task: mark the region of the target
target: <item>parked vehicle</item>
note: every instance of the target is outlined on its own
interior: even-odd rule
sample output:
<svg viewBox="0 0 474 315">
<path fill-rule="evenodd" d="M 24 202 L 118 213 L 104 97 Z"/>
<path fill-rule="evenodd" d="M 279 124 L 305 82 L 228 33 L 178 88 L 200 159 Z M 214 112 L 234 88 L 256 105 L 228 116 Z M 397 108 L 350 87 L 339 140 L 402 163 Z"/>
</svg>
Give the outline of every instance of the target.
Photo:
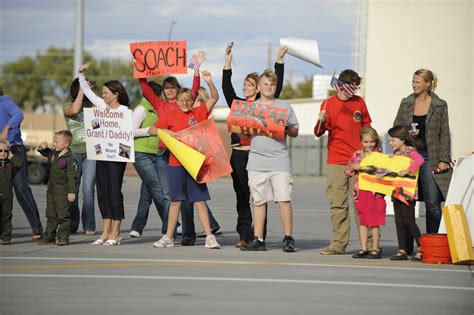
<svg viewBox="0 0 474 315">
<path fill-rule="evenodd" d="M 39 184 L 47 184 L 49 175 L 49 166 L 48 159 L 40 154 L 36 149 L 36 147 L 32 147 L 25 144 L 25 150 L 27 158 L 27 178 L 29 183 L 34 185 Z"/>
</svg>

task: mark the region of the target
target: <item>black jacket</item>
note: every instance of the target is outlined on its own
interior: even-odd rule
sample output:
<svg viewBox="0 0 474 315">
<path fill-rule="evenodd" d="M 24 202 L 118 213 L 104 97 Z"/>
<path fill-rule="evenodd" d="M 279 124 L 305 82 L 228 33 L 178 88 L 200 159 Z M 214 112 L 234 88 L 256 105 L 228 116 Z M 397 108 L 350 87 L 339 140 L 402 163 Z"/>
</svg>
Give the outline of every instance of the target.
<svg viewBox="0 0 474 315">
<path fill-rule="evenodd" d="M 21 166 L 23 161 L 19 156 L 14 156 L 10 159 L 0 160 L 0 198 L 6 198 L 13 194 L 12 190 L 13 184 L 13 178 L 18 170 Z"/>
</svg>

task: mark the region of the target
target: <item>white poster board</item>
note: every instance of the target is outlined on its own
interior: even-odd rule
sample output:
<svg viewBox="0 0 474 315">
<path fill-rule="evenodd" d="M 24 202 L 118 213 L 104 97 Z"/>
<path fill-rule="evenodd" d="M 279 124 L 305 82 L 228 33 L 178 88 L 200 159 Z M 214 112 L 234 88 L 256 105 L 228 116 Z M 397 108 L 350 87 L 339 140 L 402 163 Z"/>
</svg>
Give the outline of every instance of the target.
<svg viewBox="0 0 474 315">
<path fill-rule="evenodd" d="M 474 241 L 474 182 L 473 178 L 474 174 L 474 155 L 468 155 L 458 159 L 454 169 L 445 203 L 446 205 L 457 204 L 463 205 L 466 216 L 467 222 L 471 237 Z M 438 233 L 446 233 L 446 227 L 444 222 L 444 218 L 442 218 Z"/>
<path fill-rule="evenodd" d="M 394 210 L 393 203 L 391 199 L 391 196 L 387 196 L 386 194 L 385 198 L 386 204 L 386 215 L 394 215 Z M 420 216 L 420 202 L 416 202 L 415 207 L 415 218 L 419 218 Z"/>
<path fill-rule="evenodd" d="M 292 37 L 285 37 L 280 39 L 280 46 L 287 46 L 288 50 L 288 54 L 305 61 L 313 64 L 321 68 L 322 68 L 320 61 L 319 54 L 318 44 L 316 40 L 312 40 L 300 38 Z"/>
<path fill-rule="evenodd" d="M 84 118 L 85 136 L 87 155 L 87 159 L 97 160 L 123 162 L 135 162 L 134 151 L 134 141 L 132 123 L 132 110 L 123 111 L 109 110 L 102 110 L 98 108 L 84 108 Z"/>
</svg>

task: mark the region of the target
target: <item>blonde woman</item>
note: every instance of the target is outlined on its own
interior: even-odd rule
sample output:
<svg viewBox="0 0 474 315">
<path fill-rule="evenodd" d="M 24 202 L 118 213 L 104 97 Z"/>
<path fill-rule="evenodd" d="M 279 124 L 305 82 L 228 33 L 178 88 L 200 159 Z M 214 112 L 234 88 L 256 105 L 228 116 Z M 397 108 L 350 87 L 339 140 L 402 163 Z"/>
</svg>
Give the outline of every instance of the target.
<svg viewBox="0 0 474 315">
<path fill-rule="evenodd" d="M 411 135 L 417 139 L 417 151 L 423 156 L 425 163 L 420 167 L 419 182 L 419 200 L 425 202 L 426 210 L 426 233 L 437 233 L 441 218 L 441 203 L 445 200 L 451 179 L 452 171 L 449 167 L 451 147 L 450 133 L 447 103 L 434 93 L 437 83 L 437 79 L 433 72 L 427 69 L 419 69 L 413 74 L 412 81 L 413 93 L 402 100 L 395 120 L 393 125 L 401 125 L 409 127 Z M 438 168 L 438 172 L 432 173 Z"/>
</svg>

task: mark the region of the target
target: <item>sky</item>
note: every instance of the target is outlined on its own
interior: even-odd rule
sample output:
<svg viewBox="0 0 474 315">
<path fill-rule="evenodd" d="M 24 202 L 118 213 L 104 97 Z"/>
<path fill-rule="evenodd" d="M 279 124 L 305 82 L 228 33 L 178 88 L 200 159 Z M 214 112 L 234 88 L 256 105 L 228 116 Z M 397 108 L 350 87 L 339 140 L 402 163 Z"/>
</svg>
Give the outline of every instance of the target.
<svg viewBox="0 0 474 315">
<path fill-rule="evenodd" d="M 322 69 L 289 55 L 285 56 L 285 82 L 288 78 L 294 83 L 316 74 L 331 74 L 351 67 L 351 54 L 352 36 L 357 0 L 205 0 L 193 1 L 167 0 L 84 0 L 84 47 L 97 58 L 116 57 L 130 59 L 129 42 L 167 40 L 172 22 L 172 40 L 186 40 L 189 54 L 205 49 L 208 58 L 201 68 L 212 72 L 216 85 L 220 88 L 225 46 L 230 42 L 234 42 L 233 84 L 239 92 L 246 73 L 263 71 L 267 66 L 268 47 L 271 43 L 273 63 L 278 50 L 280 38 L 289 36 L 309 39 L 318 41 Z M 50 46 L 63 47 L 74 47 L 75 0 L 0 0 L 0 65 L 25 55 L 32 56 Z M 191 75 L 184 75 L 179 78 L 185 86 L 191 85 Z"/>
</svg>

